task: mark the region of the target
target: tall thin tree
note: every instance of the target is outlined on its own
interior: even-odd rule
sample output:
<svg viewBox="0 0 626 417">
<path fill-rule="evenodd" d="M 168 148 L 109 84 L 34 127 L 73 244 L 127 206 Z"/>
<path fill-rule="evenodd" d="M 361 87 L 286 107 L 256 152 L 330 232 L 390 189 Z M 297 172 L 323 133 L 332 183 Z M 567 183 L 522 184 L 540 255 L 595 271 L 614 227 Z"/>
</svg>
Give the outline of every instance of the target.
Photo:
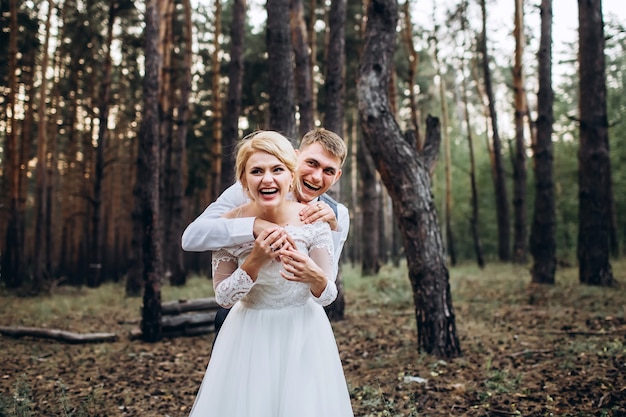
<svg viewBox="0 0 626 417">
<path fill-rule="evenodd" d="M 290 139 L 296 147 L 299 142 L 296 138 L 295 107 L 295 90 L 293 54 L 290 26 L 290 0 L 267 0 L 267 39 L 269 86 L 269 128 L 280 132 Z"/>
<path fill-rule="evenodd" d="M 494 94 L 491 77 L 491 71 L 489 66 L 490 58 L 487 46 L 487 13 L 485 0 L 481 0 L 482 20 L 482 31 L 479 45 L 482 56 L 482 61 L 484 88 L 486 93 L 492 132 L 491 148 L 492 156 L 492 173 L 494 185 L 494 194 L 496 206 L 496 214 L 498 230 L 498 253 L 500 261 L 506 261 L 510 260 L 510 221 L 508 196 L 503 161 L 501 140 L 500 140 Z"/>
<path fill-rule="evenodd" d="M 432 39 L 434 46 L 434 58 L 439 87 L 439 94 L 442 119 L 441 123 L 443 132 L 442 135 L 444 150 L 445 193 L 444 206 L 444 239 L 451 265 L 455 266 L 457 261 L 452 228 L 452 208 L 453 204 L 452 191 L 452 171 L 451 148 L 450 138 L 448 126 L 449 120 L 448 107 L 446 95 L 446 87 L 445 80 L 439 56 L 439 29 L 439 25 L 435 25 L 435 35 Z M 433 7 L 433 20 L 435 12 Z"/>
<path fill-rule="evenodd" d="M 525 118 L 528 117 L 523 66 L 523 55 L 525 43 L 524 26 L 524 13 L 523 0 L 515 0 L 514 25 L 515 53 L 513 71 L 514 100 L 515 114 L 514 118 L 515 128 L 515 148 L 513 162 L 513 194 L 514 222 L 513 255 L 513 261 L 520 263 L 525 263 L 527 259 L 527 219 L 526 215 L 527 207 L 526 199 L 527 189 L 526 157 L 525 124 Z"/>
<path fill-rule="evenodd" d="M 298 107 L 299 121 L 298 129 L 300 138 L 314 127 L 313 98 L 313 84 L 312 68 L 310 64 L 311 59 L 306 25 L 304 17 L 304 9 L 303 0 L 291 0 L 291 24 L 292 40 L 294 48 L 295 68 L 295 84 Z"/>
<path fill-rule="evenodd" d="M 105 237 L 103 199 L 103 190 L 105 159 L 109 133 L 108 129 L 109 103 L 111 88 L 112 60 L 113 30 L 118 4 L 117 0 L 111 0 L 109 4 L 109 10 L 105 48 L 106 53 L 104 58 L 103 73 L 100 89 L 98 144 L 96 154 L 92 201 L 93 206 L 92 215 L 92 242 L 90 254 L 90 268 L 87 280 L 88 286 L 93 287 L 100 285 L 102 279 L 104 246 Z"/>
<path fill-rule="evenodd" d="M 228 63 L 228 76 L 229 80 L 222 126 L 222 152 L 221 175 L 221 187 L 222 191 L 232 184 L 235 177 L 235 146 L 239 137 L 239 119 L 241 111 L 242 88 L 244 69 L 244 46 L 246 15 L 246 0 L 234 0 L 232 21 L 230 27 L 230 59 Z"/>
<path fill-rule="evenodd" d="M 476 181 L 476 168 L 472 128 L 470 120 L 469 104 L 465 58 L 461 53 L 461 67 L 463 71 L 461 78 L 461 84 L 463 107 L 463 117 L 466 129 L 468 145 L 470 167 L 471 205 L 470 226 L 476 259 L 478 266 L 482 269 L 485 264 L 479 230 L 479 216 L 478 193 Z M 464 0 L 461 6 L 461 32 L 463 48 L 461 49 L 464 51 L 468 50 L 467 45 L 467 37 L 466 33 L 467 27 L 467 11 L 468 1 Z"/>
<path fill-rule="evenodd" d="M 329 35 L 327 47 L 328 51 L 328 56 L 331 57 L 326 64 L 326 71 L 324 88 L 326 93 L 325 112 L 323 123 L 325 128 L 334 132 L 343 138 L 344 134 L 343 128 L 344 120 L 344 103 L 345 87 L 344 83 L 345 61 L 345 34 L 346 12 L 346 0 L 332 0 L 329 15 Z M 339 195 L 338 184 L 333 188 L 336 190 L 335 197 Z"/>
<path fill-rule="evenodd" d="M 531 269 L 532 283 L 553 284 L 555 280 L 556 260 L 556 216 L 553 166 L 554 162 L 552 138 L 554 117 L 553 112 L 554 93 L 552 87 L 552 0 L 542 0 L 540 8 L 541 20 L 541 28 L 540 43 L 538 55 L 538 74 L 539 88 L 537 96 L 538 104 L 538 116 L 536 122 L 536 142 L 533 148 L 535 187 L 535 198 L 529 248 L 534 261 Z"/>
<path fill-rule="evenodd" d="M 221 183 L 222 141 L 222 128 L 223 104 L 221 90 L 222 85 L 221 80 L 221 58 L 222 50 L 220 40 L 222 33 L 222 11 L 221 0 L 215 0 L 214 26 L 213 51 L 211 58 L 211 66 L 212 70 L 211 83 L 211 88 L 213 97 L 212 104 L 213 117 L 211 155 L 211 174 L 210 185 L 212 193 L 210 196 L 212 202 L 219 196 Z"/>
<path fill-rule="evenodd" d="M 343 138 L 344 134 L 344 127 L 345 65 L 345 33 L 346 11 L 346 0 L 332 0 L 330 5 L 328 40 L 326 51 L 332 59 L 327 60 L 324 86 L 326 95 L 324 119 L 323 124 L 325 128 L 336 133 Z M 339 269 L 336 279 L 338 292 L 337 299 L 324 309 L 331 319 L 344 319 L 345 300 L 341 267 Z M 333 185 L 329 193 L 336 199 L 341 201 L 341 180 Z"/>
<path fill-rule="evenodd" d="M 170 220 L 164 225 L 170 229 L 167 235 L 171 241 L 167 246 L 169 271 L 169 280 L 171 284 L 181 286 L 186 283 L 187 277 L 184 265 L 183 252 L 177 237 L 181 235 L 185 227 L 184 218 L 184 182 L 185 178 L 184 171 L 184 154 L 189 123 L 189 99 L 192 87 L 191 71 L 192 61 L 192 8 L 190 0 L 182 0 L 183 23 L 182 30 L 182 58 L 177 79 L 179 95 L 178 96 L 176 128 L 172 136 L 171 159 L 169 189 L 170 199 L 169 210 Z"/>
<path fill-rule="evenodd" d="M 361 271 L 362 275 L 374 275 L 378 273 L 381 267 L 380 256 L 380 243 L 381 234 L 379 231 L 381 224 L 380 219 L 382 209 L 381 198 L 382 198 L 379 181 L 376 175 L 376 169 L 371 156 L 364 141 L 359 141 L 356 154 L 358 169 L 361 181 L 361 185 L 359 194 L 360 200 L 359 206 L 362 214 L 360 232 L 362 236 L 360 243 L 362 249 L 361 260 Z"/>
<path fill-rule="evenodd" d="M 139 137 L 139 145 L 137 177 L 140 190 L 140 217 L 142 225 L 142 256 L 144 288 L 141 327 L 143 339 L 148 342 L 155 342 L 160 340 L 162 336 L 161 317 L 161 289 L 162 275 L 159 203 L 160 144 L 159 137 L 159 75 L 160 71 L 159 36 L 159 16 L 157 8 L 157 0 L 146 0 L 144 37 L 145 47 L 145 74 L 143 84 L 143 98 L 144 102 L 143 115 Z"/>
<path fill-rule="evenodd" d="M 579 224 L 577 253 L 579 264 L 579 277 L 581 284 L 610 286 L 615 284 L 610 262 L 609 232 L 611 217 L 611 171 L 608 134 L 604 49 L 605 43 L 601 0 L 578 0 L 579 16 L 579 107 L 580 129 L 579 164 Z"/>
<path fill-rule="evenodd" d="M 47 208 L 48 198 L 46 194 L 47 188 L 47 158 L 48 154 L 47 143 L 47 119 L 46 114 L 47 108 L 46 104 L 47 90 L 47 75 L 49 56 L 48 50 L 49 46 L 51 20 L 54 7 L 53 0 L 48 0 L 48 12 L 45 27 L 45 39 L 42 51 L 43 58 L 41 65 L 41 83 L 39 93 L 38 124 L 37 150 L 36 213 L 36 229 L 34 247 L 34 279 L 33 284 L 35 292 L 41 291 L 46 283 L 49 272 L 46 268 L 48 263 L 48 249 L 45 245 L 46 241 Z"/>
<path fill-rule="evenodd" d="M 10 19 L 8 73 L 8 84 L 9 88 L 6 105 L 7 122 L 6 141 L 4 150 L 6 159 L 4 177 L 9 181 L 4 180 L 5 194 L 8 198 L 9 216 L 6 225 L 6 239 L 1 260 L 2 264 L 2 280 L 8 288 L 15 288 L 21 285 L 21 279 L 24 267 L 23 250 L 24 238 L 22 232 L 23 219 L 21 215 L 20 204 L 20 155 L 18 141 L 16 108 L 17 88 L 17 75 L 18 37 L 19 33 L 18 26 L 18 5 L 16 0 L 10 0 L 9 5 Z"/>
<path fill-rule="evenodd" d="M 417 104 L 416 95 L 413 90 L 415 83 L 419 62 L 419 55 L 415 47 L 413 38 L 413 26 L 411 18 L 410 7 L 411 2 L 405 0 L 403 8 L 403 16 L 402 35 L 403 43 L 407 49 L 409 62 L 407 78 L 408 85 L 412 87 L 409 93 L 409 101 L 411 113 L 410 117 L 412 129 L 414 132 L 416 148 L 421 149 L 420 127 L 419 116 L 419 110 Z"/>
</svg>

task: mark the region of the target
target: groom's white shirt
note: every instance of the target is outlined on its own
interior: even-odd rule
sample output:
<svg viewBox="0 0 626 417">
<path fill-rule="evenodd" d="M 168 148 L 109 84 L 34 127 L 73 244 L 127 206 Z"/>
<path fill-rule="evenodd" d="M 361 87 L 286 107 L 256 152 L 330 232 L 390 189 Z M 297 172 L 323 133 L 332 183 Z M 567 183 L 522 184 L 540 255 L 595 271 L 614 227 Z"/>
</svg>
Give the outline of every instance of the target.
<svg viewBox="0 0 626 417">
<path fill-rule="evenodd" d="M 216 250 L 254 241 L 253 228 L 255 217 L 228 219 L 221 217 L 227 212 L 248 202 L 249 201 L 241 184 L 237 182 L 223 192 L 218 199 L 209 205 L 201 215 L 188 225 L 182 236 L 181 242 L 183 250 L 199 252 Z M 348 209 L 342 204 L 338 203 L 337 208 L 337 217 L 338 231 L 332 231 L 334 253 L 335 277 L 338 270 L 338 265 L 342 250 L 347 238 L 350 222 Z"/>
</svg>

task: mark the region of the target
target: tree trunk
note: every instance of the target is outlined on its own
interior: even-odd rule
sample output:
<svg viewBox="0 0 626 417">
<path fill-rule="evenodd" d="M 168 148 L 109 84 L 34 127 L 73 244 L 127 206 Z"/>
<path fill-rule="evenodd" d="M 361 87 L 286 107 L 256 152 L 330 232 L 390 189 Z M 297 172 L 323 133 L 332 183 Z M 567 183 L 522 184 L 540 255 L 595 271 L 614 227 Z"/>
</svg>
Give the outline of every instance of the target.
<svg viewBox="0 0 626 417">
<path fill-rule="evenodd" d="M 344 96 L 345 90 L 344 85 L 345 51 L 345 32 L 346 10 L 346 0 L 332 0 L 331 5 L 329 19 L 329 32 L 328 55 L 333 58 L 327 61 L 326 66 L 325 89 L 326 95 L 324 120 L 323 124 L 325 128 L 334 132 L 343 138 L 344 134 L 343 128 L 344 114 Z M 339 197 L 339 192 L 334 196 Z"/>
<path fill-rule="evenodd" d="M 313 118 L 317 119 L 317 92 L 315 80 L 315 69 L 317 66 L 317 32 L 315 26 L 317 19 L 317 0 L 310 0 L 309 7 L 310 12 L 309 15 L 310 18 L 308 26 L 308 39 L 310 51 L 309 60 L 311 79 L 311 86 L 310 88 L 313 93 L 312 95 L 311 110 L 313 114 Z"/>
<path fill-rule="evenodd" d="M 579 69 L 580 73 L 579 90 L 580 123 L 579 170 L 579 225 L 578 244 L 579 278 L 581 283 L 590 285 L 611 286 L 617 284 L 611 271 L 609 240 L 611 192 L 611 176 L 608 129 L 605 75 L 604 36 L 601 0 L 579 0 Z"/>
<path fill-rule="evenodd" d="M 23 219 L 20 207 L 20 156 L 18 140 L 16 109 L 17 89 L 17 58 L 18 54 L 17 39 L 19 34 L 17 17 L 18 13 L 18 5 L 16 0 L 10 0 L 9 6 L 10 16 L 8 78 L 9 89 L 6 106 L 8 120 L 7 124 L 4 168 L 5 166 L 4 179 L 5 195 L 8 199 L 8 221 L 1 226 L 5 233 L 5 246 L 2 252 L 2 280 L 8 288 L 18 288 L 22 283 L 22 277 L 25 265 L 23 256 L 24 252 Z"/>
<path fill-rule="evenodd" d="M 408 79 L 407 81 L 409 86 L 414 86 L 419 62 L 419 55 L 415 48 L 413 41 L 413 28 L 411 20 L 410 7 L 410 1 L 404 1 L 404 20 L 402 28 L 402 32 L 404 44 L 407 49 L 409 62 L 408 73 Z M 420 135 L 419 112 L 415 95 L 412 89 L 409 93 L 409 101 L 411 113 L 411 125 L 414 132 L 415 139 L 414 141 L 417 151 L 421 150 L 422 142 Z"/>
<path fill-rule="evenodd" d="M 514 210 L 514 229 L 513 260 L 518 263 L 525 263 L 527 259 L 527 223 L 526 214 L 527 206 L 526 202 L 527 186 L 526 161 L 526 147 L 524 131 L 525 120 L 527 113 L 526 93 L 524 83 L 523 62 L 523 52 L 525 43 L 524 28 L 524 15 L 523 0 L 515 0 L 515 26 L 514 30 L 515 44 L 515 55 L 513 71 L 513 75 L 515 114 L 515 154 L 513 166 L 514 188 L 513 206 Z"/>
<path fill-rule="evenodd" d="M 536 142 L 533 150 L 535 182 L 535 199 L 530 241 L 530 251 L 534 260 L 531 273 L 533 283 L 548 284 L 554 284 L 555 280 L 556 260 L 556 214 L 554 190 L 552 133 L 553 129 L 553 108 L 554 96 L 552 88 L 552 0 L 542 0 L 540 8 L 541 16 L 541 29 L 540 46 L 538 56 L 538 76 L 539 80 L 538 101 L 538 110 Z"/>
<path fill-rule="evenodd" d="M 141 328 L 144 340 L 148 342 L 155 342 L 161 340 L 161 294 L 160 289 L 162 277 L 160 225 L 159 212 L 159 175 L 160 171 L 159 160 L 159 104 L 158 99 L 159 85 L 160 59 L 158 50 L 159 28 L 159 17 L 157 11 L 157 0 L 150 0 L 146 3 L 145 20 L 145 62 L 146 66 L 143 89 L 144 109 L 139 139 L 140 143 L 138 158 L 138 183 L 141 188 L 141 218 L 143 223 L 142 260 L 143 266 L 144 288 Z"/>
<path fill-rule="evenodd" d="M 360 175 L 361 181 L 360 205 L 362 213 L 361 220 L 361 245 L 362 249 L 361 260 L 361 267 L 362 275 L 373 275 L 377 274 L 380 268 L 379 253 L 380 246 L 379 241 L 381 234 L 379 230 L 381 224 L 380 220 L 381 210 L 381 193 L 376 176 L 376 168 L 364 141 L 360 142 L 358 148 L 357 155 L 358 171 Z"/>
<path fill-rule="evenodd" d="M 495 105 L 495 99 L 491 82 L 491 76 L 489 66 L 489 56 L 487 48 L 486 9 L 485 4 L 485 0 L 481 0 L 482 18 L 482 32 L 480 44 L 480 49 L 483 55 L 483 71 L 485 88 L 485 92 L 487 96 L 489 113 L 492 126 L 492 161 L 493 167 L 492 172 L 494 184 L 497 222 L 498 228 L 498 253 L 500 261 L 506 261 L 510 260 L 510 226 L 509 209 L 506 184 L 500 140 L 497 121 L 497 115 Z"/>
<path fill-rule="evenodd" d="M 47 280 L 49 271 L 45 270 L 48 263 L 47 257 L 49 248 L 45 247 L 46 240 L 47 206 L 48 199 L 46 194 L 47 188 L 47 146 L 46 113 L 47 109 L 46 104 L 47 88 L 48 50 L 50 34 L 50 29 L 53 6 L 52 0 L 48 0 L 48 12 L 45 31 L 45 39 L 43 47 L 43 57 L 41 67 L 41 83 L 40 87 L 38 116 L 39 126 L 37 144 L 37 155 L 36 210 L 36 228 L 34 250 L 34 275 L 33 288 L 36 293 L 43 290 Z"/>
<path fill-rule="evenodd" d="M 289 22 L 290 0 L 267 0 L 267 43 L 269 83 L 269 128 L 280 132 L 292 141 L 293 146 L 297 147 L 299 142 L 296 138 L 295 109 L 294 93 L 295 87 L 293 68 L 293 52 Z"/>
<path fill-rule="evenodd" d="M 390 109 L 388 95 L 395 40 L 397 20 L 397 3 L 393 0 L 373 0 L 368 7 L 368 21 L 359 73 L 358 92 L 360 117 L 365 139 L 382 179 L 392 197 L 394 208 L 402 233 L 414 298 L 418 337 L 418 348 L 427 353 L 442 357 L 458 357 L 461 353 L 456 331 L 455 318 L 450 291 L 448 270 L 445 264 L 445 254 L 432 193 L 429 173 L 424 162 L 406 141 Z"/>
<path fill-rule="evenodd" d="M 111 53 L 113 38 L 113 30 L 115 19 L 117 3 L 112 0 L 109 5 L 109 13 L 107 26 L 106 47 L 106 53 L 100 89 L 98 147 L 97 145 L 94 179 L 94 187 L 92 199 L 93 208 L 92 215 L 92 234 L 90 269 L 87 279 L 87 285 L 93 288 L 97 287 L 102 283 L 103 260 L 105 233 L 104 223 L 103 196 L 102 186 L 104 179 L 105 153 L 107 149 L 108 135 L 109 98 L 111 89 L 112 58 Z"/>
<path fill-rule="evenodd" d="M 166 226 L 170 228 L 168 245 L 169 271 L 169 280 L 172 285 L 181 286 L 185 284 L 187 276 L 184 265 L 183 252 L 179 242 L 179 238 L 184 230 L 185 225 L 184 220 L 184 171 L 186 166 L 184 157 L 189 121 L 189 98 L 191 90 L 192 40 L 192 30 L 191 5 L 189 0 L 182 1 L 184 21 L 183 29 L 183 55 L 182 64 L 179 70 L 178 82 L 179 90 L 176 130 L 172 136 L 172 140 L 170 176 L 170 218 Z"/>
<path fill-rule="evenodd" d="M 314 128 L 313 97 L 313 92 L 312 69 L 310 63 L 310 54 L 303 8 L 303 0 L 293 0 L 291 3 L 291 30 L 294 49 L 295 65 L 295 85 L 299 116 L 299 137 L 301 138 L 305 133 Z"/>
<path fill-rule="evenodd" d="M 211 176 L 210 185 L 212 192 L 210 196 L 212 201 L 216 200 L 220 194 L 222 162 L 223 155 L 222 144 L 222 127 L 223 107 L 221 91 L 221 62 L 220 57 L 222 50 L 220 42 L 220 38 L 222 31 L 222 13 L 221 0 L 215 0 L 215 12 L 214 19 L 215 23 L 213 45 L 214 48 L 211 61 L 212 73 L 211 93 L 213 98 L 212 102 L 213 110 L 212 142 L 211 151 Z"/>
<path fill-rule="evenodd" d="M 450 138 L 448 132 L 448 121 L 449 119 L 447 101 L 445 93 L 446 91 L 445 81 L 441 70 L 441 66 L 439 59 L 438 34 L 436 33 L 433 39 L 434 45 L 434 57 L 436 69 L 439 80 L 439 96 L 441 104 L 442 118 L 442 123 L 444 150 L 445 190 L 445 204 L 444 208 L 445 230 L 445 245 L 452 266 L 456 265 L 456 253 L 454 247 L 454 240 L 451 221 L 452 213 L 452 178 L 451 171 L 452 167 Z"/>
<path fill-rule="evenodd" d="M 242 88 L 244 69 L 244 46 L 246 15 L 246 0 L 234 0 L 233 9 L 233 18 L 230 30 L 231 35 L 230 54 L 230 60 L 228 66 L 228 71 L 229 81 L 222 127 L 222 152 L 221 175 L 221 192 L 229 187 L 235 179 L 235 162 L 236 146 L 239 136 L 239 116 L 241 112 Z"/>
<path fill-rule="evenodd" d="M 470 163 L 470 168 L 471 204 L 470 226 L 477 265 L 482 269 L 485 265 L 482 247 L 478 225 L 479 223 L 479 214 L 478 195 L 476 181 L 476 170 L 474 153 L 472 129 L 468 107 L 469 103 L 467 83 L 467 78 L 463 74 L 461 83 L 463 106 L 463 115 L 467 133 L 468 147 Z M 465 33 L 467 29 L 467 0 L 464 0 L 462 7 L 463 15 L 461 19 L 463 38 L 463 49 L 467 50 Z M 465 61 L 462 55 L 461 60 L 461 69 L 465 70 Z"/>
<path fill-rule="evenodd" d="M 325 91 L 326 95 L 324 120 L 323 124 L 325 128 L 336 133 L 343 138 L 344 134 L 344 91 L 345 37 L 346 0 L 331 0 L 327 52 L 333 58 L 326 61 Z M 330 318 L 343 319 L 344 315 L 345 299 L 340 264 L 336 280 L 338 291 L 337 299 L 324 309 Z M 341 182 L 337 181 L 328 192 L 337 200 L 341 202 Z"/>
</svg>

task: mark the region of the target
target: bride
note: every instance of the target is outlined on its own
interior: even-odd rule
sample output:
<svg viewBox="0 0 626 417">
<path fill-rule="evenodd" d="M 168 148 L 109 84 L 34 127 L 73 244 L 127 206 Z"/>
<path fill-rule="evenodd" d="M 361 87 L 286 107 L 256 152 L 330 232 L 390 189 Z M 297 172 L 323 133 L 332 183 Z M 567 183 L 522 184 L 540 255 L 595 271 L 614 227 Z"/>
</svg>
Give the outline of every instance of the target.
<svg viewBox="0 0 626 417">
<path fill-rule="evenodd" d="M 277 224 L 260 233 L 252 243 L 222 249 L 213 253 L 213 284 L 217 301 L 222 306 L 232 308 L 217 337 L 207 369 L 189 417 L 353 417 L 348 390 L 331 326 L 323 308 L 338 296 L 333 273 L 333 241 L 328 223 L 302 224 L 299 214 L 304 205 L 290 199 L 291 193 L 299 194 L 299 182 L 295 177 L 297 156 L 290 142 L 281 134 L 271 131 L 260 131 L 240 142 L 236 159 L 236 174 L 251 201 L 227 213 L 226 218 L 255 217 Z"/>
</svg>

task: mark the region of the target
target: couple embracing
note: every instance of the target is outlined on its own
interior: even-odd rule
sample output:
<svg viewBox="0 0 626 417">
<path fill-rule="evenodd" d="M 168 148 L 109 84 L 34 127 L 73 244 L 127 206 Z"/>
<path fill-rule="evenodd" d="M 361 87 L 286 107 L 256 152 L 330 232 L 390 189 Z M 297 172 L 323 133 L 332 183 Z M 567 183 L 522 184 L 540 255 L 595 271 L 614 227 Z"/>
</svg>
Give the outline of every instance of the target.
<svg viewBox="0 0 626 417">
<path fill-rule="evenodd" d="M 316 129 L 305 134 L 297 152 L 283 135 L 273 131 L 258 131 L 239 142 L 236 160 L 237 183 L 228 189 L 186 228 L 182 238 L 183 249 L 190 251 L 212 250 L 213 282 L 216 300 L 224 308 L 219 316 L 225 318 L 222 327 L 216 320 L 217 334 L 208 366 L 190 416 L 249 417 L 353 417 L 348 390 L 331 326 L 323 307 L 333 302 L 337 295 L 336 280 L 339 257 L 348 234 L 349 218 L 347 208 L 323 194 L 339 179 L 346 154 L 345 144 L 338 135 L 324 129 Z"/>
</svg>

